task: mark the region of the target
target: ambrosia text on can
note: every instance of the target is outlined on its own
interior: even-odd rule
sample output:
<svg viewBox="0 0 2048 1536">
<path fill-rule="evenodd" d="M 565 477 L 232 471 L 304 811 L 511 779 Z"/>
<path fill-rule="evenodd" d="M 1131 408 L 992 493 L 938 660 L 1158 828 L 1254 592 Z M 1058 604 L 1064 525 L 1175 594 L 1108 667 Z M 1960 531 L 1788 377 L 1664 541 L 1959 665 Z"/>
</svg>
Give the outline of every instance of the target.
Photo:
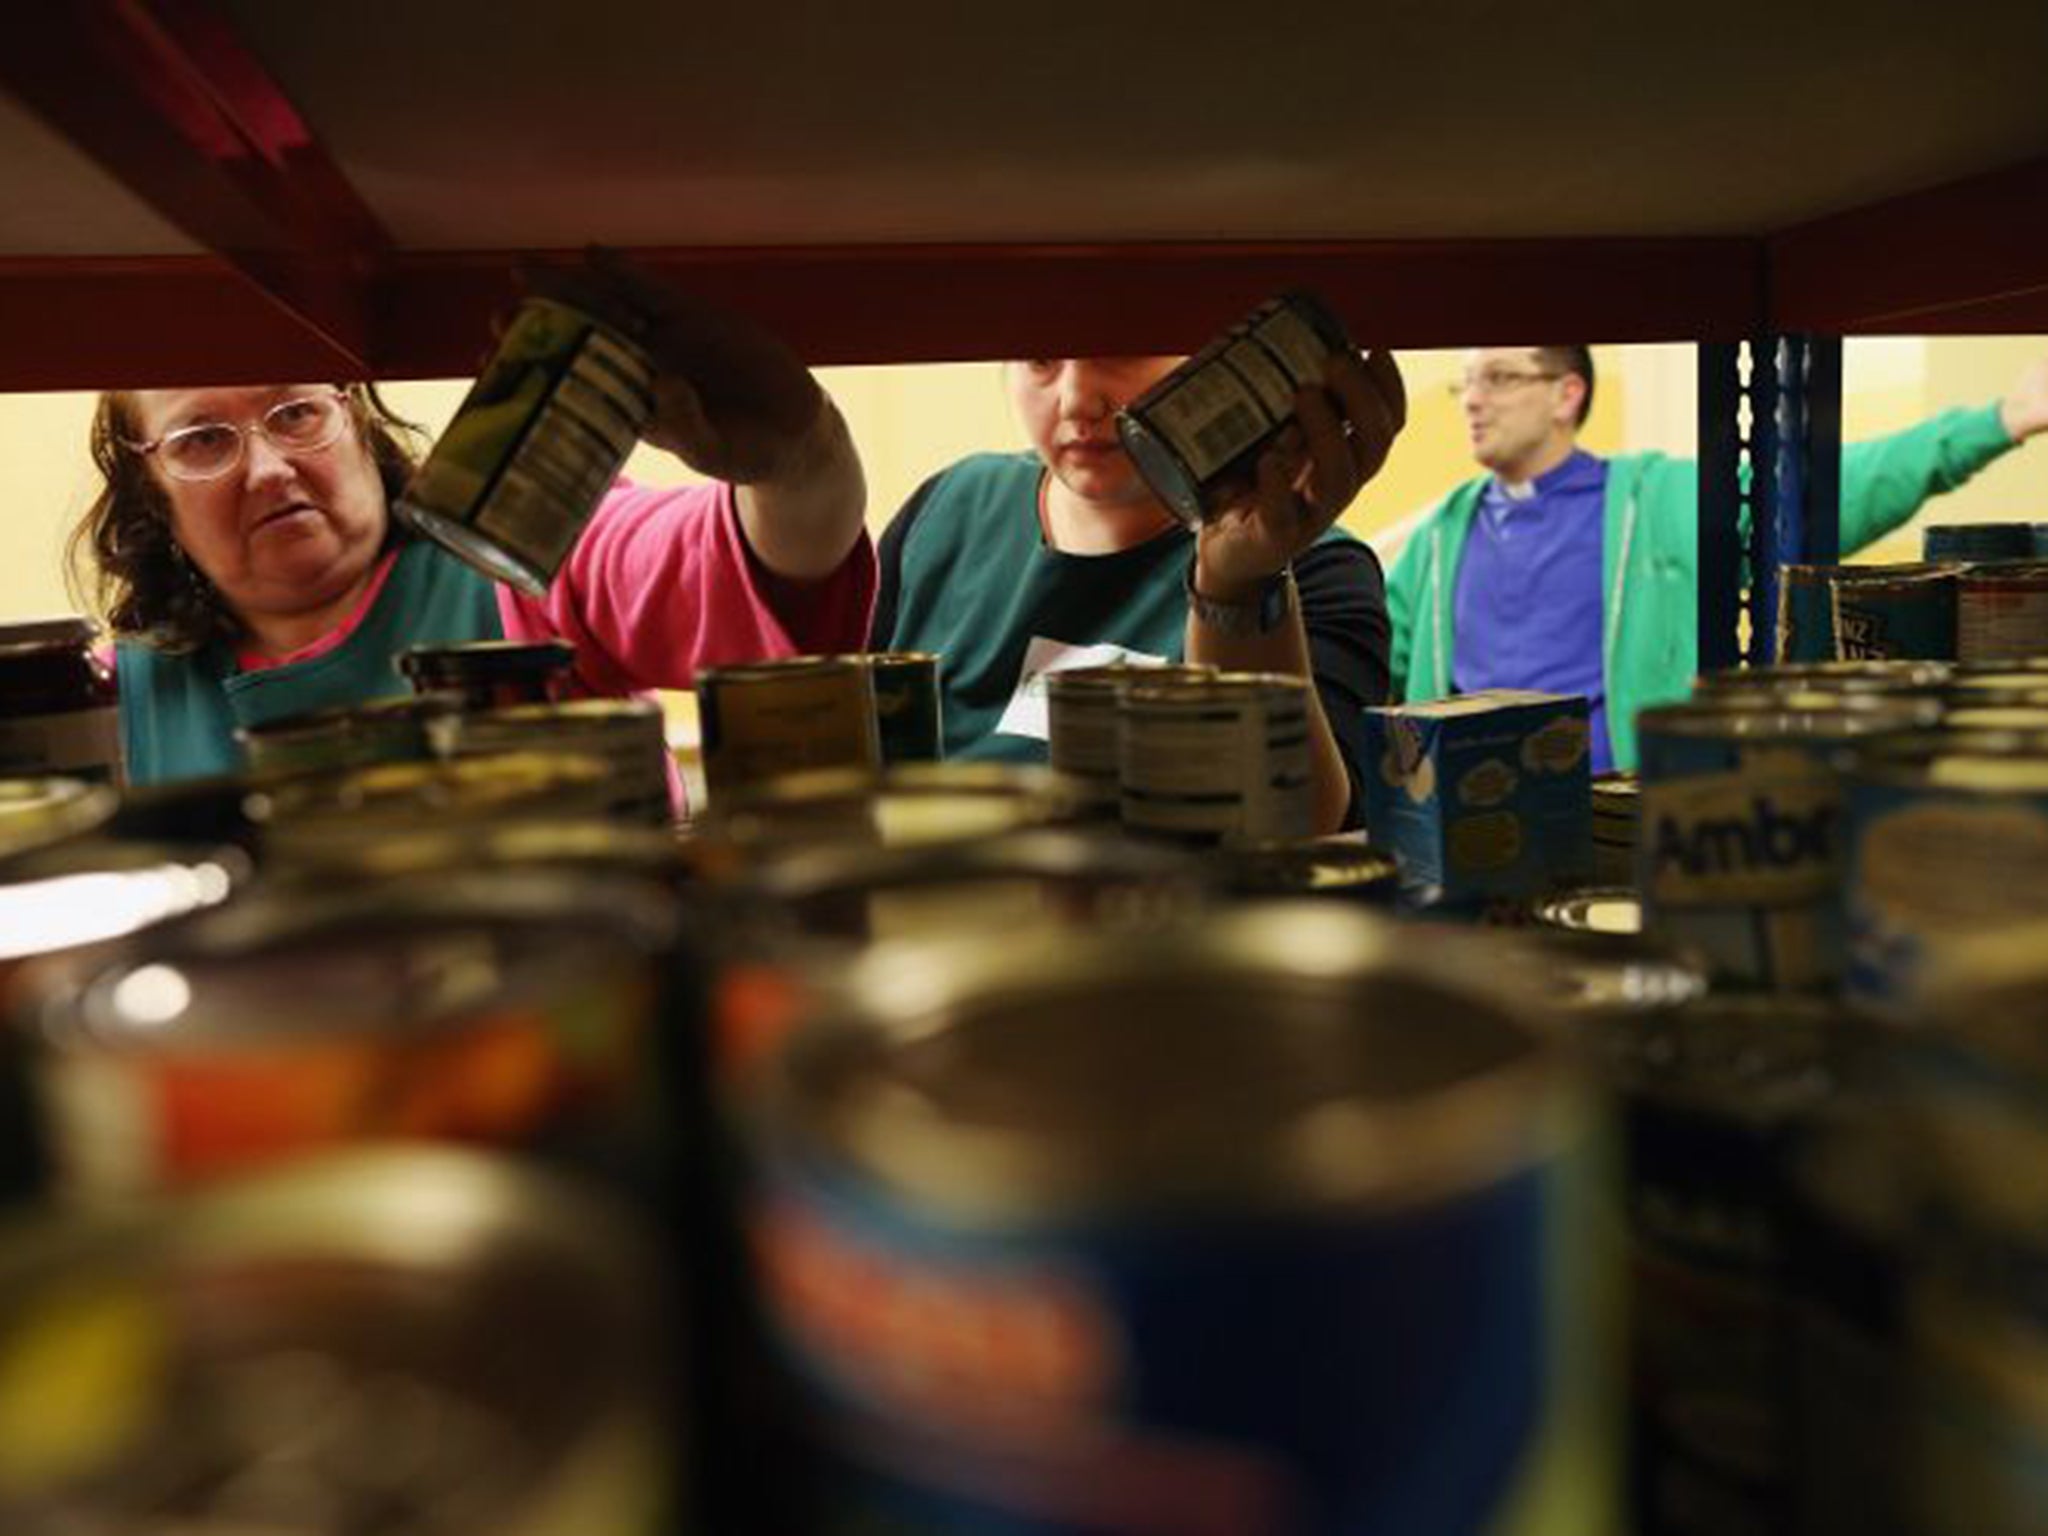
<svg viewBox="0 0 2048 1536">
<path fill-rule="evenodd" d="M 1855 741 L 1923 723 L 1935 706 L 1896 700 L 1830 699 L 1813 708 L 1782 708 L 1767 697 L 1668 706 L 1645 711 L 1639 718 L 1642 814 L 1637 862 L 1648 933 L 1702 955 L 1716 981 L 1731 986 L 1794 991 L 1827 989 L 1839 974 L 1841 942 L 1837 896 L 1841 753 Z"/>
<path fill-rule="evenodd" d="M 582 310 L 553 299 L 533 297 L 521 303 L 480 377 L 395 506 L 402 520 L 494 578 L 542 597 L 654 410 L 653 367 L 647 355 L 620 331 Z"/>
<path fill-rule="evenodd" d="M 1315 296 L 1296 291 L 1268 301 L 1130 403 L 1116 416 L 1120 440 L 1148 484 L 1174 514 L 1192 525 L 1251 488 L 1258 456 L 1294 418 L 1294 396 L 1300 388 L 1321 385 L 1328 358 L 1354 349 L 1340 320 Z"/>
<path fill-rule="evenodd" d="M 1512 1529 L 1530 1480 L 1563 1472 L 1555 1416 L 1572 1412 L 1588 1361 L 1552 1336 L 1570 1302 L 1595 1288 L 1588 1245 L 1572 1237 L 1580 1110 L 1547 1030 L 1531 1027 L 1514 999 L 1486 990 L 1467 935 L 1417 933 L 1331 903 L 1274 903 L 1161 934 L 1042 932 L 997 948 L 975 942 L 874 951 L 850 977 L 848 1012 L 814 1020 L 773 1060 L 753 1122 L 759 1175 L 752 1219 L 773 1324 L 818 1410 L 834 1505 L 854 1528 L 1106 1536 L 1332 1536 L 1373 1530 L 1432 1536 Z"/>
</svg>

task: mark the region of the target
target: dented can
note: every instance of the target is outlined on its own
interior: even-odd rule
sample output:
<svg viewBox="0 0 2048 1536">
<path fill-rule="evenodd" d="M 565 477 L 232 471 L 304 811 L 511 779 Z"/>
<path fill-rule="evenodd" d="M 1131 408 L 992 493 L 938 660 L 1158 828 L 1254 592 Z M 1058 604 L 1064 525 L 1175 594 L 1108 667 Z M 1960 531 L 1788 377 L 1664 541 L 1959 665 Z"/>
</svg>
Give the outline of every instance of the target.
<svg viewBox="0 0 2048 1536">
<path fill-rule="evenodd" d="M 1314 295 L 1294 291 L 1266 302 L 1117 412 L 1116 427 L 1123 447 L 1161 503 L 1191 526 L 1251 491 L 1259 457 L 1295 419 L 1294 397 L 1301 388 L 1321 386 L 1329 358 L 1356 350 L 1338 317 Z"/>
<path fill-rule="evenodd" d="M 636 342 L 602 318 L 555 299 L 533 297 L 520 304 L 476 383 L 394 505 L 400 520 L 495 580 L 506 582 L 533 597 L 542 597 L 654 412 L 654 364 Z"/>
<path fill-rule="evenodd" d="M 752 1227 L 772 1323 L 813 1402 L 833 1510 L 860 1528 L 1319 1536 L 1369 1530 L 1445 1536 L 1501 1527 L 1534 1481 L 1566 1471 L 1575 1432 L 1599 1367 L 1555 1333 L 1601 1285 L 1592 1245 L 1574 1227 L 1583 1107 L 1551 1033 L 1495 989 L 1469 936 L 1404 929 L 1330 903 L 1277 903 L 1154 935 L 1050 933 L 997 947 L 974 942 L 872 951 L 850 977 L 844 1007 L 815 1017 L 770 1064 L 750 1122 L 758 1174 Z"/>
</svg>

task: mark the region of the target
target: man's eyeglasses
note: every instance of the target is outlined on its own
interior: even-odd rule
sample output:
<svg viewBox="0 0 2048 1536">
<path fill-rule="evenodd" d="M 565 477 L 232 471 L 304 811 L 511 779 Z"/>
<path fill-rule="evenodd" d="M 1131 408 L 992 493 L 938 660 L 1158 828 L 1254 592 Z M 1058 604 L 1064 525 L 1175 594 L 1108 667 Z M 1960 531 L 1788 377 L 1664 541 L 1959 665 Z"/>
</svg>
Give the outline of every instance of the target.
<svg viewBox="0 0 2048 1536">
<path fill-rule="evenodd" d="M 1470 391 L 1484 396 L 1498 396 L 1531 383 L 1556 380 L 1564 376 L 1560 371 L 1518 371 L 1500 368 L 1488 368 L 1453 381 L 1446 386 L 1448 392 L 1454 399 L 1461 398 Z"/>
<path fill-rule="evenodd" d="M 282 454 L 300 454 L 323 450 L 338 441 L 349 422 L 349 404 L 343 391 L 335 390 L 281 400 L 248 426 L 225 422 L 204 422 L 173 430 L 150 442 L 126 444 L 135 453 L 158 456 L 166 475 L 184 482 L 216 479 L 235 470 L 245 458 L 247 433 L 253 429 Z"/>
</svg>

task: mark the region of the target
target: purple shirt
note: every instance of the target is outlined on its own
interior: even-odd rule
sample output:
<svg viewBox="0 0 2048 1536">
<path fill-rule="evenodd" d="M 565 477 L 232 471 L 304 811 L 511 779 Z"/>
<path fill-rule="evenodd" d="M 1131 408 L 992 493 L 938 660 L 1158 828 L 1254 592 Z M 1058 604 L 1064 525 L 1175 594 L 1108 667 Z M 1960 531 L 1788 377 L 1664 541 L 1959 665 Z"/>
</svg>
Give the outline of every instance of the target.
<svg viewBox="0 0 2048 1536">
<path fill-rule="evenodd" d="M 1606 727 L 1602 643 L 1602 558 L 1606 461 L 1577 450 L 1569 458 L 1528 485 L 1510 489 L 1495 478 L 1480 496 L 1455 581 L 1452 686 L 1457 693 L 1507 687 L 1583 695 L 1589 699 L 1593 772 L 1606 772 L 1614 765 Z"/>
</svg>

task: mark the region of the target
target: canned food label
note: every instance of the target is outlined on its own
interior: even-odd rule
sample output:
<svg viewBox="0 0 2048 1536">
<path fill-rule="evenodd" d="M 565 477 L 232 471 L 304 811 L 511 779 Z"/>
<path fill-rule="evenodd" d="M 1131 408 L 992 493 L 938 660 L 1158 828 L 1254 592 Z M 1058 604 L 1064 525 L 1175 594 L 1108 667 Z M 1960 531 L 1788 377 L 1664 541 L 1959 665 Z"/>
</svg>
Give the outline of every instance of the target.
<svg viewBox="0 0 2048 1536">
<path fill-rule="evenodd" d="M 1839 814 L 1840 788 L 1832 775 L 1817 766 L 1806 771 L 1763 774 L 1747 771 L 1712 774 L 1643 785 L 1641 843 L 1646 897 L 1661 905 L 1790 905 L 1816 901 L 1832 891 L 1836 873 L 1836 824 Z"/>
<path fill-rule="evenodd" d="M 1860 1003 L 1884 1012 L 1907 1007 L 1918 997 L 1928 960 L 1946 941 L 1998 925 L 2048 915 L 2048 806 L 2018 802 L 1990 803 L 1873 785 L 1855 785 L 1850 792 L 1845 904 L 1848 935 L 1847 990 Z"/>
<path fill-rule="evenodd" d="M 49 774 L 108 781 L 120 777 L 121 752 L 117 708 L 110 706 L 61 713 L 0 718 L 0 777 L 34 777 Z"/>
<path fill-rule="evenodd" d="M 1272 421 L 1282 420 L 1291 412 L 1295 384 L 1265 349 L 1249 341 L 1239 341 L 1230 346 L 1222 355 L 1223 362 L 1233 370 L 1254 393 Z"/>
<path fill-rule="evenodd" d="M 1965 661 L 2023 657 L 2048 650 L 2048 581 L 2028 586 L 1977 587 L 1965 578 L 1958 598 L 1956 657 Z"/>
<path fill-rule="evenodd" d="M 1193 371 L 1176 387 L 1153 404 L 1148 413 L 1154 427 L 1176 448 L 1194 480 L 1207 481 L 1261 439 L 1272 424 L 1259 408 L 1257 397 L 1240 384 L 1235 375 L 1221 369 L 1209 368 Z"/>
<path fill-rule="evenodd" d="M 1316 332 L 1288 305 L 1280 304 L 1255 328 L 1254 333 L 1258 340 L 1274 351 L 1299 383 L 1306 384 L 1321 381 L 1324 361 L 1330 354 L 1330 349 Z"/>
<path fill-rule="evenodd" d="M 1279 710 L 1265 704 L 1217 705 L 1185 718 L 1127 716 L 1122 733 L 1121 783 L 1124 818 L 1128 824 L 1164 833 L 1223 838 L 1288 839 L 1307 837 L 1312 832 L 1311 769 L 1307 722 L 1299 706 Z"/>
</svg>

